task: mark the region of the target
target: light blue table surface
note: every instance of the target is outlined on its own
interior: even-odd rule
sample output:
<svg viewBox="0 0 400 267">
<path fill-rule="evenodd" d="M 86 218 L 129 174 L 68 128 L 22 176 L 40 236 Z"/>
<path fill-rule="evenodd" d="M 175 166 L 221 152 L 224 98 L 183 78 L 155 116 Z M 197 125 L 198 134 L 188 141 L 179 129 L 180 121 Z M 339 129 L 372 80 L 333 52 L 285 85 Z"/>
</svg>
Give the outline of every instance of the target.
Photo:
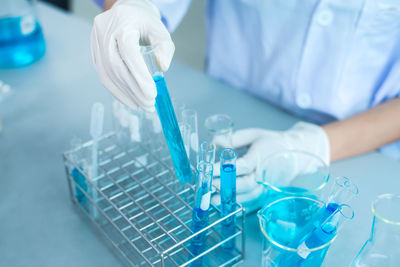
<svg viewBox="0 0 400 267">
<path fill-rule="evenodd" d="M 102 87 L 94 70 L 90 56 L 90 37 L 91 23 L 41 4 L 38 9 L 47 41 L 48 50 L 43 60 L 27 68 L 12 70 L 0 70 L 0 79 L 12 86 L 14 94 L 0 104 L 0 115 L 3 119 L 4 128 L 0 138 L 0 266 L 120 266 L 119 262 L 87 220 L 79 216 L 70 199 L 61 155 L 69 146 L 70 140 L 75 136 L 88 141 L 90 109 L 93 102 L 100 101 L 106 104 L 106 128 L 111 129 L 110 95 Z M 173 97 L 198 111 L 200 127 L 208 115 L 225 112 L 234 118 L 237 129 L 247 127 L 263 127 L 278 130 L 288 129 L 298 119 L 278 109 L 263 101 L 213 79 L 178 62 L 174 62 L 166 76 Z M 400 193 L 400 163 L 377 153 L 370 153 L 365 155 L 334 163 L 331 167 L 332 175 L 344 175 L 352 178 L 359 185 L 360 195 L 353 203 L 356 214 L 355 219 L 346 225 L 329 251 L 325 261 L 328 266 L 347 266 L 356 254 L 369 235 L 372 217 L 369 204 L 378 194 L 391 192 Z M 246 258 L 243 266 L 260 266 L 261 236 L 255 214 L 247 217 Z M 201 136 L 205 131 L 201 128 Z"/>
</svg>

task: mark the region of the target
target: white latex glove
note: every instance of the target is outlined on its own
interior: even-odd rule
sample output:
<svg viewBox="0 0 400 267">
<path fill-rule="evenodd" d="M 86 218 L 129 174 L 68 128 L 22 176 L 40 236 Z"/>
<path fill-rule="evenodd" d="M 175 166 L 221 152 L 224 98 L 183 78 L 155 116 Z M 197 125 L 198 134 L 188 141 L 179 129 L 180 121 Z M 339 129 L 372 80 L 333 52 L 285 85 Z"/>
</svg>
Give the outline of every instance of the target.
<svg viewBox="0 0 400 267">
<path fill-rule="evenodd" d="M 140 44 L 151 45 L 156 46 L 154 53 L 156 61 L 161 71 L 165 71 L 169 68 L 174 52 L 175 48 L 169 33 L 161 21 L 158 9 L 149 0 L 120 0 L 115 3 L 111 9 L 102 13 L 95 17 L 91 37 L 91 44 L 92 56 L 96 70 L 100 77 L 101 82 L 111 93 L 114 97 L 127 106 L 133 109 L 140 107 L 146 111 L 152 112 L 155 110 L 154 106 L 157 93 L 155 84 L 147 68 L 140 51 Z"/>
<path fill-rule="evenodd" d="M 330 160 L 330 147 L 328 138 L 324 130 L 320 127 L 311 123 L 299 122 L 287 131 L 275 131 L 260 129 L 246 129 L 235 132 L 232 136 L 232 145 L 235 149 L 246 146 L 250 146 L 248 152 L 242 157 L 238 159 L 236 164 L 237 174 L 236 191 L 237 189 L 237 202 L 242 203 L 245 207 L 247 202 L 257 203 L 253 201 L 260 197 L 265 190 L 264 186 L 256 182 L 257 165 L 264 159 L 274 153 L 285 150 L 298 150 L 305 151 L 318 156 L 328 165 Z M 222 138 L 217 138 L 213 141 L 220 145 L 227 147 L 229 141 Z M 220 176 L 220 165 L 219 162 L 214 165 L 214 176 Z M 220 196 L 217 194 L 212 197 L 212 202 L 215 206 L 220 204 Z M 220 178 L 215 178 L 212 185 L 220 190 Z M 253 210 L 260 207 L 247 207 L 246 208 Z M 297 175 L 293 173 L 292 177 Z M 305 166 L 301 165 L 302 169 Z M 288 169 L 293 169 L 288 166 Z"/>
</svg>

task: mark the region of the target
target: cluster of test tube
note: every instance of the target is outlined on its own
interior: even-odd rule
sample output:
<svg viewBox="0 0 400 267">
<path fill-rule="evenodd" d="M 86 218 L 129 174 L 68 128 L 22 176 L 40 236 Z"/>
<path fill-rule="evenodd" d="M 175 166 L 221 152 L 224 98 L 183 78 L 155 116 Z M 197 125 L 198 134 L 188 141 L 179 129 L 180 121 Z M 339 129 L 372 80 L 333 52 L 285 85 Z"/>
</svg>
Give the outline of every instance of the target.
<svg viewBox="0 0 400 267">
<path fill-rule="evenodd" d="M 216 148 L 215 144 L 207 142 L 200 143 L 199 156 L 196 173 L 195 190 L 195 197 L 192 220 L 192 229 L 195 234 L 205 228 L 209 224 L 208 211 L 210 206 L 212 189 L 213 167 L 215 160 L 215 154 Z M 227 217 L 222 222 L 221 235 L 225 242 L 221 245 L 223 249 L 233 249 L 235 240 L 229 238 L 235 233 L 236 216 L 227 216 L 236 209 L 236 152 L 230 148 L 226 148 L 221 151 L 220 156 L 220 169 L 221 189 L 220 193 L 221 203 L 221 218 Z M 206 240 L 206 232 L 200 232 L 192 239 L 191 246 L 192 255 L 197 256 L 204 251 Z M 200 258 L 192 263 L 192 266 L 200 266 L 202 261 Z"/>
<path fill-rule="evenodd" d="M 310 252 L 305 252 L 305 250 L 322 246 L 334 240 L 339 230 L 343 225 L 345 221 L 352 219 L 354 216 L 354 211 L 347 203 L 358 194 L 358 187 L 347 178 L 342 176 L 336 178 L 327 202 L 316 214 L 311 224 L 304 227 L 303 233 L 298 235 L 299 238 L 293 241 L 296 245 L 298 249 L 303 251 L 296 254 L 290 254 L 290 256 L 283 254 L 280 257 L 282 262 L 289 266 L 302 266 L 306 261 L 309 266 L 321 266 L 329 246 L 315 255 L 310 255 Z"/>
</svg>

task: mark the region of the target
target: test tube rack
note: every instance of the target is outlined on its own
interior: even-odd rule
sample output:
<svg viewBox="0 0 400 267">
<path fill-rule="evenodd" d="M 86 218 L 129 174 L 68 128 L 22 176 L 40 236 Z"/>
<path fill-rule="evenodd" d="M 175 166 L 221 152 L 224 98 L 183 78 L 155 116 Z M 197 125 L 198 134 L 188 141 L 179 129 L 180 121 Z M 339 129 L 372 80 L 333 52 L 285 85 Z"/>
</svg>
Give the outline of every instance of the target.
<svg viewBox="0 0 400 267">
<path fill-rule="evenodd" d="M 211 205 L 209 213 L 210 221 L 209 226 L 194 234 L 191 228 L 192 212 L 194 197 L 194 187 L 189 184 L 181 184 L 176 177 L 170 155 L 165 142 L 152 140 L 122 144 L 118 139 L 118 134 L 113 132 L 103 136 L 98 141 L 99 154 L 98 171 L 98 176 L 90 179 L 89 172 L 86 168 L 85 155 L 89 155 L 94 141 L 90 141 L 63 154 L 70 194 L 73 202 L 92 222 L 126 264 L 130 266 L 186 266 L 194 263 L 201 258 L 202 266 L 235 266 L 243 261 L 245 244 L 244 208 L 238 204 L 235 211 L 221 219 L 221 210 L 216 206 Z M 205 230 L 207 237 L 207 243 L 204 250 L 199 255 L 193 255 L 190 247 L 191 239 Z M 235 233 L 224 239 L 221 234 L 221 224 L 231 216 L 242 217 L 237 221 Z M 229 251 L 225 251 L 220 245 L 234 238 L 237 246 Z"/>
</svg>

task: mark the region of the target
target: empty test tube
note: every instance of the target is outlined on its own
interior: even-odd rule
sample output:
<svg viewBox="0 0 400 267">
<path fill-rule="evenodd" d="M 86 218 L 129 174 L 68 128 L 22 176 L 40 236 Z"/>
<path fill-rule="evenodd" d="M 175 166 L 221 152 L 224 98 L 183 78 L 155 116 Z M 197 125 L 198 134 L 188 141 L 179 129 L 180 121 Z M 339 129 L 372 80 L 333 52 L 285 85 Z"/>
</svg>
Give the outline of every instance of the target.
<svg viewBox="0 0 400 267">
<path fill-rule="evenodd" d="M 199 161 L 198 162 L 199 145 L 198 130 L 197 113 L 195 110 L 191 109 L 183 109 L 182 112 L 182 123 L 190 126 L 189 142 L 190 140 L 189 145 L 188 154 L 190 161 L 193 166 L 196 166 Z"/>
<path fill-rule="evenodd" d="M 236 158 L 237 158 L 235 150 L 230 148 L 226 148 L 221 151 L 220 158 L 220 172 L 221 190 L 220 194 L 221 198 L 221 217 L 224 217 L 231 213 L 235 210 L 236 202 Z M 231 237 L 235 232 L 236 220 L 236 216 L 231 216 L 222 222 L 222 238 L 225 239 Z M 234 246 L 236 240 L 232 239 L 222 244 L 222 248 L 227 249 L 232 249 Z"/>
<path fill-rule="evenodd" d="M 177 177 L 182 183 L 189 183 L 193 177 L 189 159 L 185 150 L 184 144 L 176 117 L 165 80 L 163 74 L 160 70 L 156 62 L 153 54 L 155 47 L 151 46 L 142 46 L 141 49 L 142 54 L 149 71 L 152 76 L 157 88 L 156 107 L 164 134 L 169 150 Z"/>
<path fill-rule="evenodd" d="M 193 211 L 192 218 L 192 229 L 194 233 L 199 231 L 208 225 L 209 221 L 209 210 L 211 199 L 211 191 L 213 168 L 213 164 L 206 162 L 200 162 L 197 167 L 196 175 L 195 190 L 195 198 Z M 206 232 L 203 232 L 192 238 L 191 242 L 192 252 L 195 256 L 201 253 L 204 248 L 206 241 Z M 200 265 L 202 261 L 196 260 L 194 265 Z"/>
<path fill-rule="evenodd" d="M 207 142 L 203 142 L 200 144 L 199 155 L 199 162 L 203 162 L 202 161 L 211 163 L 212 164 L 216 163 L 215 162 L 215 154 L 216 148 L 215 144 Z"/>
</svg>

